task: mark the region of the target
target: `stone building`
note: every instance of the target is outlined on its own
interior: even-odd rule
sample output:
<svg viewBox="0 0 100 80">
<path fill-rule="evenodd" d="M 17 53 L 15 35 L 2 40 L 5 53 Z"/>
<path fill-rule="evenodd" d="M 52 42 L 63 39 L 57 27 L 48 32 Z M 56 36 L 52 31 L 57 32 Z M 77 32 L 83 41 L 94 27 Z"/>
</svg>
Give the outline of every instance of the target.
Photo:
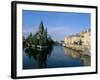
<svg viewBox="0 0 100 80">
<path fill-rule="evenodd" d="M 78 48 L 76 49 L 80 48 L 81 51 L 81 47 L 83 49 L 89 49 L 90 51 L 91 43 L 91 31 L 92 30 L 88 29 L 86 30 L 74 35 L 70 35 L 67 37 L 65 37 L 64 42 L 65 46 L 73 48 Z"/>
<path fill-rule="evenodd" d="M 66 37 L 64 40 L 65 44 L 69 44 L 67 45 L 74 44 L 79 44 L 79 42 L 81 38 L 81 36 L 79 35 L 73 35 Z"/>
<path fill-rule="evenodd" d="M 83 34 L 83 40 L 82 38 L 83 42 L 83 45 L 88 46 L 92 45 L 91 44 L 91 30 L 90 29 L 86 30 Z"/>
</svg>

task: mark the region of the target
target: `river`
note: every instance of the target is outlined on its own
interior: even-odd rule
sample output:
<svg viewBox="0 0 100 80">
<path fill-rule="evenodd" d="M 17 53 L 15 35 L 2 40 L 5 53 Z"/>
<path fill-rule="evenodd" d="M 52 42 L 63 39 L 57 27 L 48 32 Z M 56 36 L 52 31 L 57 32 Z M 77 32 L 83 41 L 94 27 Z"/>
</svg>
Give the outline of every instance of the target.
<svg viewBox="0 0 100 80">
<path fill-rule="evenodd" d="M 46 50 L 40 51 L 30 49 L 28 50 L 24 49 L 23 52 L 23 69 L 35 69 L 48 68 L 52 68 L 67 67 L 75 67 L 86 66 L 90 66 L 91 61 L 90 56 L 86 55 L 83 55 L 82 52 L 78 52 L 74 50 L 67 48 L 64 47 L 60 45 L 52 45 L 54 46 Z"/>
</svg>

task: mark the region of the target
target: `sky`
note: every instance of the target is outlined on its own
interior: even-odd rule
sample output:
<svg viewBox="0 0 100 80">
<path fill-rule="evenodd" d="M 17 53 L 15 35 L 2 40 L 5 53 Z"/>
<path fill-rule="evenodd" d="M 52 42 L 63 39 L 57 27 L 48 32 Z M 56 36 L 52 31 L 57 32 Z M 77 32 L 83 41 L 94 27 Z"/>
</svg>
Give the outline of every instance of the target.
<svg viewBox="0 0 100 80">
<path fill-rule="evenodd" d="M 56 41 L 64 40 L 64 39 L 66 36 L 76 34 L 82 31 L 90 28 L 91 27 L 90 23 L 91 25 L 90 21 L 91 23 L 90 19 L 91 21 L 91 14 L 89 13 L 81 13 L 75 12 L 77 13 L 71 12 L 57 12 L 43 11 L 39 11 L 27 10 L 23 10 L 22 14 L 22 18 L 23 34 L 24 36 L 28 36 L 30 33 L 31 31 L 33 34 L 34 35 L 36 31 L 37 31 L 41 21 L 43 21 L 44 26 L 45 28 L 47 27 L 48 34 L 52 37 L 53 40 L 58 40 Z"/>
</svg>

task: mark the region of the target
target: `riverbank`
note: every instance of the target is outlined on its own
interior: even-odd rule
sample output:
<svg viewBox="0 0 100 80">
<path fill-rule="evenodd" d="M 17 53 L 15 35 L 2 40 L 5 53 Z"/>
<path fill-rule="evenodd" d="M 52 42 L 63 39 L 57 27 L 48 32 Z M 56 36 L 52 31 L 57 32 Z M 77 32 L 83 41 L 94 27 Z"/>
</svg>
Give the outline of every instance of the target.
<svg viewBox="0 0 100 80">
<path fill-rule="evenodd" d="M 87 55 L 91 56 L 89 55 L 91 55 L 90 49 L 88 47 L 81 45 L 67 45 L 63 44 L 64 47 L 69 48 L 76 51 L 82 52 L 82 54 Z"/>
</svg>

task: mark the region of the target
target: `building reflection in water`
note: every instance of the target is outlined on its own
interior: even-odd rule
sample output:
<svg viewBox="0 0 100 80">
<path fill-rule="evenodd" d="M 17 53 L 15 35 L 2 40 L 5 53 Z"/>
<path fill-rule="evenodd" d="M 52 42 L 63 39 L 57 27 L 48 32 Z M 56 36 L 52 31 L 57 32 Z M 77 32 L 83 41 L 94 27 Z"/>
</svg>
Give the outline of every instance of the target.
<svg viewBox="0 0 100 80">
<path fill-rule="evenodd" d="M 46 68 L 47 58 L 50 56 L 53 49 L 53 46 L 51 46 L 45 49 L 41 49 L 41 50 L 29 48 L 25 49 L 26 54 L 28 54 L 29 58 L 29 59 L 34 58 L 37 62 L 37 68 Z"/>
<path fill-rule="evenodd" d="M 88 55 L 82 53 L 84 52 L 81 52 L 74 50 L 64 47 L 64 51 L 66 55 L 67 55 L 71 58 L 75 59 L 80 58 L 83 62 L 85 67 L 86 66 L 90 66 L 91 64 L 91 57 Z"/>
</svg>

